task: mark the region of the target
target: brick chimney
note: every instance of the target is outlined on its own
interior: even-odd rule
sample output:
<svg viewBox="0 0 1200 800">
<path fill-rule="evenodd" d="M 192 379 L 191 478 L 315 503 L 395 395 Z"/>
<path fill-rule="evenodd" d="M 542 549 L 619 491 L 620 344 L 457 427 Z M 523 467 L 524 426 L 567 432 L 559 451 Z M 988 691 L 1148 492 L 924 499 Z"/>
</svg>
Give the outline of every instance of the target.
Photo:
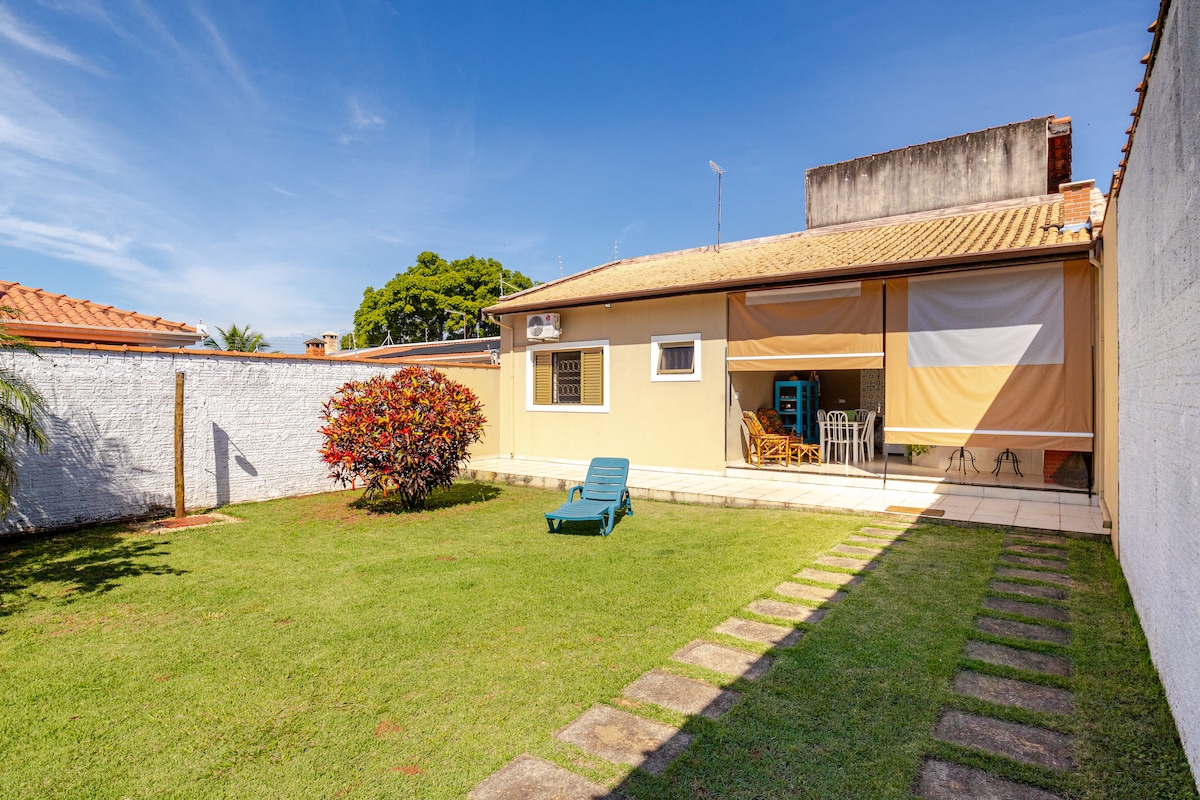
<svg viewBox="0 0 1200 800">
<path fill-rule="evenodd" d="M 320 338 L 315 337 L 304 342 L 306 348 L 305 355 L 312 357 L 324 357 L 326 353 L 324 340 Z"/>
<path fill-rule="evenodd" d="M 1070 182 L 1072 177 L 1072 125 L 1070 116 L 1052 119 L 1048 125 L 1047 134 L 1047 150 L 1048 154 L 1047 173 L 1047 193 L 1054 193 L 1062 183 Z"/>
<path fill-rule="evenodd" d="M 1065 229 L 1073 226 L 1077 229 L 1087 223 L 1091 216 L 1092 206 L 1091 196 L 1095 181 L 1089 180 L 1064 183 L 1059 186 L 1059 191 L 1063 197 L 1063 225 Z"/>
<path fill-rule="evenodd" d="M 337 333 L 329 331 L 321 335 L 324 343 L 324 355 L 332 355 L 340 350 L 340 341 Z"/>
</svg>

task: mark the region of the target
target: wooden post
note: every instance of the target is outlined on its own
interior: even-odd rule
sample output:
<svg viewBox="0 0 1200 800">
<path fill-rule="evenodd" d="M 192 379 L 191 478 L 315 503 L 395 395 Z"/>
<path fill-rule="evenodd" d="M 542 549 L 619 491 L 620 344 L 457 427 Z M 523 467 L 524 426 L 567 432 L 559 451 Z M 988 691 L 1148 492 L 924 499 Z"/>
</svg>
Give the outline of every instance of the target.
<svg viewBox="0 0 1200 800">
<path fill-rule="evenodd" d="M 184 386 L 185 376 L 183 372 L 176 372 L 175 395 L 175 413 L 174 444 L 175 466 L 175 519 L 181 519 L 185 517 L 184 497 L 185 493 L 184 474 Z"/>
</svg>

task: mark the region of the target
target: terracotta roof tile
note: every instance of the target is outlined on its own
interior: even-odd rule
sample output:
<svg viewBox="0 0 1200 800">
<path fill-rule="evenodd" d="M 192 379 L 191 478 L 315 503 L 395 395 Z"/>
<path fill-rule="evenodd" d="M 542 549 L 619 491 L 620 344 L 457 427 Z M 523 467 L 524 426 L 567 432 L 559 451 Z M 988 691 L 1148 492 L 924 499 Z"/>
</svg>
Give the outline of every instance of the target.
<svg viewBox="0 0 1200 800">
<path fill-rule="evenodd" d="M 815 271 L 975 255 L 985 258 L 990 254 L 1051 245 L 1087 244 L 1092 240 L 1088 231 L 1061 232 L 1062 200 L 1059 194 L 815 229 L 776 237 L 723 244 L 719 251 L 712 247 L 620 260 L 509 296 L 487 310 L 492 313 L 527 310 L 641 292 L 666 294 L 702 291 L 729 282 L 810 277 Z"/>
<path fill-rule="evenodd" d="M 12 307 L 17 312 L 14 318 L 22 322 L 42 322 L 153 331 L 195 333 L 195 327 L 121 309 L 21 285 L 14 282 L 0 281 L 0 306 Z"/>
</svg>

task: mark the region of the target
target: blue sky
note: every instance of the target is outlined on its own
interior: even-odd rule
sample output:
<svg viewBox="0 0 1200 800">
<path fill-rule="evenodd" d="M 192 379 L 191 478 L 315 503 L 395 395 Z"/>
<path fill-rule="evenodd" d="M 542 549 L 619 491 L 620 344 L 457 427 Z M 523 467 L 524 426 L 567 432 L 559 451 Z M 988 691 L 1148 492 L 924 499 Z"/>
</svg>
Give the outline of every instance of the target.
<svg viewBox="0 0 1200 800">
<path fill-rule="evenodd" d="M 715 238 L 716 181 L 707 161 L 724 166 L 723 241 L 803 229 L 805 168 L 1038 116 L 1073 116 L 1075 179 L 1094 178 L 1104 192 L 1119 161 L 1158 3 L 1154 0 L 959 2 L 469 2 L 125 0 L 0 0 L 0 278 L 191 323 L 252 324 L 280 348 L 298 353 L 303 339 L 329 329 L 346 332 L 366 286 L 380 286 L 427 249 L 450 259 L 476 254 L 545 281 L 578 270 L 623 257 L 710 244 Z"/>
</svg>

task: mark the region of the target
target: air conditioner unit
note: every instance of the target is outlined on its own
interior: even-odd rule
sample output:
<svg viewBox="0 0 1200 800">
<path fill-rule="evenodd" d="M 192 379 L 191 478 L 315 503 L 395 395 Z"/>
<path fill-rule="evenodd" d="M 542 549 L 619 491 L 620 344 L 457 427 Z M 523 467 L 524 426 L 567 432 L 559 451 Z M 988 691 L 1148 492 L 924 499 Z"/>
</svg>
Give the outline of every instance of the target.
<svg viewBox="0 0 1200 800">
<path fill-rule="evenodd" d="M 554 341 L 558 340 L 561 333 L 560 322 L 560 315 L 556 313 L 528 315 L 527 319 L 527 338 L 531 340 L 549 340 Z"/>
</svg>

